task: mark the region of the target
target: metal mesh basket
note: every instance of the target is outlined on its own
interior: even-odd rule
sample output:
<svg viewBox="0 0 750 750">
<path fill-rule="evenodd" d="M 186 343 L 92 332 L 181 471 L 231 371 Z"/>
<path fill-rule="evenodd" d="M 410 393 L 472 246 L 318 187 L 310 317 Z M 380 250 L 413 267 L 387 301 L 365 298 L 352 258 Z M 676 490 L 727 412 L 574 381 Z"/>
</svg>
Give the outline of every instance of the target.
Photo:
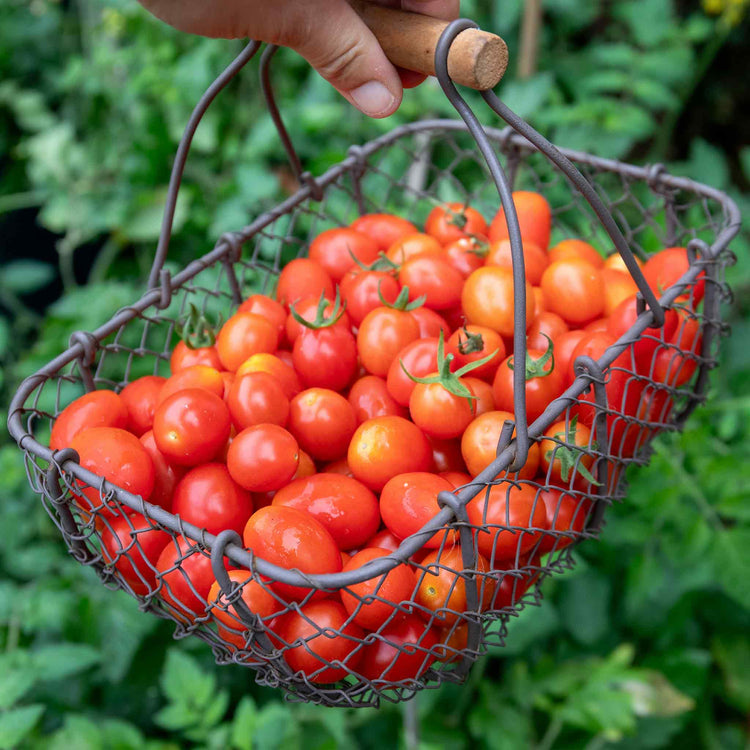
<svg viewBox="0 0 750 750">
<path fill-rule="evenodd" d="M 503 646 L 507 622 L 527 605 L 541 603 L 540 584 L 549 576 L 572 566 L 573 545 L 599 534 L 606 506 L 624 497 L 623 469 L 630 463 L 647 463 L 651 439 L 661 431 L 677 429 L 704 395 L 709 370 L 715 365 L 721 333 L 720 305 L 728 296 L 723 269 L 733 258 L 726 247 L 740 225 L 737 209 L 727 196 L 690 180 L 671 176 L 662 167 L 640 168 L 579 153 L 565 152 L 618 224 L 628 249 L 641 258 L 665 246 L 687 246 L 693 263 L 683 282 L 663 292 L 661 306 L 684 305 L 686 320 L 696 320 L 700 335 L 676 344 L 656 333 L 656 351 L 671 351 L 667 383 L 635 367 L 633 349 L 655 317 L 650 310 L 598 361 L 579 361 L 575 383 L 527 428 L 532 444 L 551 425 L 564 420 L 566 427 L 554 440 L 556 451 L 565 451 L 572 469 L 563 485 L 550 475 L 528 479 L 509 469 L 525 450 L 507 432 L 500 440 L 496 460 L 469 485 L 437 496 L 442 509 L 420 532 L 402 541 L 396 551 L 353 572 L 312 576 L 280 568 L 253 556 L 231 530 L 214 536 L 82 469 L 69 449 L 53 453 L 47 446 L 50 426 L 62 409 L 81 393 L 99 388 L 119 390 L 142 374 L 167 374 L 177 323 L 193 305 L 210 318 L 227 317 L 248 292 L 270 292 L 283 264 L 305 252 L 312 237 L 328 227 L 345 225 L 364 212 L 392 211 L 422 222 L 437 202 L 460 201 L 490 216 L 498 209 L 498 190 L 469 126 L 459 121 L 441 120 L 401 126 L 377 140 L 352 148 L 346 159 L 315 179 L 301 173 L 302 189 L 240 231 L 224 235 L 212 250 L 173 276 L 161 270 L 169 231 L 169 215 L 149 291 L 94 332 L 75 333 L 66 351 L 22 383 L 10 406 L 9 429 L 24 453 L 29 480 L 76 560 L 95 568 L 105 584 L 137 596 L 144 610 L 175 622 L 177 638 L 193 634 L 209 643 L 218 662 L 252 667 L 260 684 L 282 687 L 291 699 L 333 705 L 362 706 L 407 699 L 420 689 L 463 679 L 472 663 L 492 645 Z M 504 163 L 512 188 L 541 191 L 553 207 L 553 238 L 578 237 L 612 253 L 615 245 L 577 186 L 525 137 L 510 130 L 483 129 L 482 143 Z M 320 590 L 342 596 L 350 605 L 339 620 L 320 617 Z M 468 508 L 492 494 L 506 499 L 503 518 L 470 516 Z M 149 552 L 155 534 L 168 534 L 173 563 L 157 571 Z M 436 610 L 425 605 L 418 591 L 442 571 L 444 606 Z M 412 593 L 395 602 L 390 595 L 391 570 L 408 570 L 414 581 Z M 615 378 L 640 404 L 635 411 L 614 408 L 606 396 Z M 590 438 L 581 446 L 571 441 L 571 422 L 589 408 Z M 511 518 L 513 496 L 529 493 L 533 500 L 528 524 Z M 381 624 L 365 631 L 353 621 L 358 611 L 386 608 Z M 248 609 L 246 594 L 260 589 L 266 597 L 264 614 Z M 85 487 L 93 488 L 94 506 L 83 512 L 77 498 Z M 203 581 L 217 580 L 222 594 L 209 601 Z M 290 600 L 279 583 L 305 588 L 307 592 Z M 537 508 L 546 508 L 553 523 L 535 524 Z M 693 305 L 698 282 L 705 287 L 703 303 Z M 256 51 L 252 44 L 232 74 Z M 520 438 L 527 425 L 516 413 Z M 180 146 L 183 163 L 190 138 Z"/>
</svg>

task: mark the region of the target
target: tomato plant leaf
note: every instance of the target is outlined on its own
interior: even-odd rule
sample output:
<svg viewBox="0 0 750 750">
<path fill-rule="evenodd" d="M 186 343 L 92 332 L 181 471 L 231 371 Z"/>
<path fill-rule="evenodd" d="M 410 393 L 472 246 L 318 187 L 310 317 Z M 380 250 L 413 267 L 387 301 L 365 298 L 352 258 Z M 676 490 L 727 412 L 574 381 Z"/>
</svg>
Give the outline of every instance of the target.
<svg viewBox="0 0 750 750">
<path fill-rule="evenodd" d="M 16 708 L 0 713 L 0 750 L 10 750 L 18 747 L 23 739 L 30 733 L 41 717 L 44 711 L 44 706 L 40 704 L 33 704 Z"/>
</svg>

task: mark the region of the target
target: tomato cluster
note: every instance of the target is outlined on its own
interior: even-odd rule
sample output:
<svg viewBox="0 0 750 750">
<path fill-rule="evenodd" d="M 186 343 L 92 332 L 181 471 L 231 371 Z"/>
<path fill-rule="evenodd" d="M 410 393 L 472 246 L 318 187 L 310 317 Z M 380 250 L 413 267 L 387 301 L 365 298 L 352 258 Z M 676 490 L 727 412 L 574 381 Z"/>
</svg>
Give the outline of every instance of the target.
<svg viewBox="0 0 750 750">
<path fill-rule="evenodd" d="M 99 389 L 65 408 L 52 427 L 51 448 L 74 447 L 83 467 L 213 535 L 230 528 L 259 559 L 309 575 L 355 571 L 389 554 L 439 512 L 437 495 L 469 483 L 494 460 L 503 426 L 514 419 L 514 370 L 524 367 L 529 423 L 573 383 L 577 356 L 600 357 L 637 318 L 636 288 L 618 256 L 605 257 L 581 239 L 566 239 L 550 248 L 551 210 L 539 193 L 514 193 L 520 221 L 526 270 L 527 361 L 514 361 L 514 312 L 510 246 L 502 209 L 489 223 L 477 210 L 457 203 L 437 206 L 421 231 L 407 219 L 387 214 L 364 215 L 347 227 L 325 230 L 311 242 L 308 255 L 282 268 L 274 297 L 254 293 L 225 321 L 212 345 L 191 347 L 180 341 L 171 354 L 171 376 L 142 376 L 117 392 Z M 596 489 L 599 464 L 612 456 L 627 461 L 670 415 L 672 391 L 692 377 L 702 345 L 695 309 L 702 295 L 701 281 L 667 315 L 662 329 L 650 329 L 615 361 L 607 377 L 607 451 L 596 442 L 594 396 L 587 392 L 531 446 L 525 463 L 515 474 L 502 473 L 466 506 L 474 541 L 467 570 L 457 531 L 447 527 L 423 535 L 421 550 L 409 560 L 340 590 L 327 591 L 263 578 L 247 570 L 229 570 L 231 580 L 290 668 L 316 683 L 333 683 L 349 674 L 390 682 L 419 677 L 435 659 L 450 660 L 467 643 L 467 611 L 497 611 L 514 604 L 534 581 L 541 557 L 579 539 Z M 82 486 L 74 498 L 82 518 L 98 526 L 103 559 L 137 595 L 157 595 L 175 618 L 189 624 L 201 618 L 214 621 L 219 636 L 233 651 L 251 646 L 233 600 L 227 602 L 204 551 L 115 502 L 98 487 Z M 689 263 L 685 248 L 668 248 L 652 256 L 643 267 L 647 281 L 658 294 L 685 274 Z M 246 660 L 264 660 L 255 647 Z"/>
</svg>

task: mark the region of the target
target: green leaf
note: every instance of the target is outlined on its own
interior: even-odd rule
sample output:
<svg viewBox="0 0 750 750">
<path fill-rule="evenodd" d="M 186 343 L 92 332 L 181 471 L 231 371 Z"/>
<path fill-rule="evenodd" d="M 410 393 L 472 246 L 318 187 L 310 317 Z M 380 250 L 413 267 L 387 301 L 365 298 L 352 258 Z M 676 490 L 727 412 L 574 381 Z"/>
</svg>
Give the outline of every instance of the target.
<svg viewBox="0 0 750 750">
<path fill-rule="evenodd" d="M 141 732 L 133 725 L 127 722 L 117 719 L 108 719 L 101 723 L 101 727 L 103 746 L 109 750 L 142 750 L 145 745 L 145 740 Z"/>
<path fill-rule="evenodd" d="M 500 97 L 507 106 L 522 118 L 528 118 L 533 115 L 547 102 L 554 84 L 553 75 L 549 72 L 543 72 L 522 81 L 516 80 L 510 80 L 502 86 Z"/>
<path fill-rule="evenodd" d="M 79 750 L 100 750 L 104 747 L 103 742 L 102 731 L 99 726 L 90 719 L 81 715 L 66 715 L 64 721 L 63 727 L 53 735 L 48 746 L 50 750 L 68 750 L 72 748 Z"/>
<path fill-rule="evenodd" d="M 227 710 L 230 696 L 228 690 L 220 690 L 207 706 L 201 718 L 201 725 L 206 728 L 212 728 L 221 721 Z"/>
<path fill-rule="evenodd" d="M 632 95 L 637 99 L 653 109 L 671 110 L 679 106 L 680 100 L 668 86 L 656 80 L 650 79 L 638 79 L 632 85 Z"/>
<path fill-rule="evenodd" d="M 560 583 L 559 610 L 562 623 L 576 640 L 584 644 L 593 644 L 605 636 L 610 631 L 609 612 L 609 603 L 611 591 L 611 580 L 590 568 Z"/>
<path fill-rule="evenodd" d="M 721 585 L 730 596 L 747 610 L 750 609 L 750 576 L 748 576 L 748 556 L 747 551 L 750 547 L 750 528 L 738 526 L 716 532 L 714 539 L 714 551 L 713 555 L 716 572 Z"/>
<path fill-rule="evenodd" d="M 44 680 L 53 680 L 62 679 L 85 670 L 98 663 L 101 658 L 100 652 L 93 647 L 83 644 L 68 643 L 37 647 L 31 653 L 32 663 L 40 678 Z"/>
<path fill-rule="evenodd" d="M 19 747 L 20 742 L 30 733 L 44 712 L 44 706 L 40 704 L 33 704 L 27 706 L 16 708 L 0 713 L 0 750 L 8 750 Z"/>
<path fill-rule="evenodd" d="M 157 239 L 160 232 L 166 199 L 167 187 L 162 187 L 144 193 L 139 197 L 138 206 L 134 212 L 128 217 L 121 229 L 126 238 L 132 241 L 149 241 Z M 190 190 L 180 189 L 173 219 L 172 232 L 176 233 L 182 228 L 188 216 L 190 207 Z"/>
<path fill-rule="evenodd" d="M 488 680 L 479 685 L 479 701 L 475 703 L 468 716 L 468 725 L 473 740 L 478 741 L 481 746 L 497 750 L 513 750 L 524 747 L 530 747 L 533 730 L 529 715 L 507 702 L 507 696 Z"/>
<path fill-rule="evenodd" d="M 186 703 L 182 702 L 168 703 L 168 705 L 156 712 L 153 718 L 155 723 L 165 729 L 176 731 L 183 730 L 190 727 L 194 727 L 198 722 L 200 717 L 196 715 L 194 710 Z"/>
<path fill-rule="evenodd" d="M 56 272 L 52 265 L 33 259 L 18 259 L 10 262 L 0 267 L 0 287 L 4 287 L 18 295 L 25 295 L 43 288 L 55 278 Z"/>
<path fill-rule="evenodd" d="M 626 680 L 619 683 L 620 688 L 630 695 L 632 700 L 633 711 L 640 716 L 648 716 L 669 717 L 693 710 L 695 703 L 692 699 L 679 691 L 659 672 L 651 670 L 640 670 L 640 677 Z"/>
<path fill-rule="evenodd" d="M 554 633 L 559 627 L 559 617 L 551 602 L 546 602 L 543 607 L 528 606 L 521 611 L 518 617 L 510 618 L 507 624 L 506 646 L 502 647 L 490 647 L 489 651 L 493 656 L 507 657 L 523 653 L 528 650 L 529 646 L 536 641 L 545 639 Z"/>
<path fill-rule="evenodd" d="M 293 717 L 291 709 L 287 706 L 277 702 L 273 702 L 264 706 L 262 710 L 258 712 L 255 730 L 253 737 L 253 750 L 276 750 L 280 748 L 287 748 L 294 743 L 295 735 L 299 732 L 299 728 Z"/>
<path fill-rule="evenodd" d="M 5 668 L 0 671 L 0 710 L 4 710 L 11 707 L 16 703 L 35 685 L 37 678 L 33 671 L 29 669 L 11 669 Z"/>
<path fill-rule="evenodd" d="M 242 697 L 235 710 L 232 722 L 232 730 L 231 739 L 232 747 L 238 750 L 252 750 L 253 746 L 253 736 L 257 720 L 257 707 L 253 698 L 247 695 Z"/>
<path fill-rule="evenodd" d="M 672 5 L 671 0 L 629 0 L 615 4 L 613 13 L 628 25 L 638 43 L 647 47 L 656 45 L 670 35 L 674 26 Z"/>
<path fill-rule="evenodd" d="M 194 708 L 204 709 L 214 697 L 216 679 L 211 673 L 205 673 L 195 659 L 182 651 L 172 648 L 168 653 L 163 673 L 159 684 L 167 698 L 173 703 L 188 703 Z"/>
</svg>

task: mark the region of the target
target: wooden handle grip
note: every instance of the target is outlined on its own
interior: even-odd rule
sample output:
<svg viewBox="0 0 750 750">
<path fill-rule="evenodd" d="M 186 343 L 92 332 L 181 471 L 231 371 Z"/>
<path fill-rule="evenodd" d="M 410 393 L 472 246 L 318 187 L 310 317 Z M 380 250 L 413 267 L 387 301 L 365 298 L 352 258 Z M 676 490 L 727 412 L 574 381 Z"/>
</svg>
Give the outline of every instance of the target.
<svg viewBox="0 0 750 750">
<path fill-rule="evenodd" d="M 437 41 L 449 22 L 419 14 L 387 8 L 359 0 L 352 0 L 352 5 L 377 38 L 390 61 L 400 67 L 427 75 L 435 75 L 434 58 Z M 458 35 L 451 46 L 448 57 L 448 73 L 456 83 L 478 90 L 486 90 L 496 86 L 505 72 L 508 62 L 508 51 L 504 40 L 499 36 L 476 29 L 467 29 Z"/>
</svg>

